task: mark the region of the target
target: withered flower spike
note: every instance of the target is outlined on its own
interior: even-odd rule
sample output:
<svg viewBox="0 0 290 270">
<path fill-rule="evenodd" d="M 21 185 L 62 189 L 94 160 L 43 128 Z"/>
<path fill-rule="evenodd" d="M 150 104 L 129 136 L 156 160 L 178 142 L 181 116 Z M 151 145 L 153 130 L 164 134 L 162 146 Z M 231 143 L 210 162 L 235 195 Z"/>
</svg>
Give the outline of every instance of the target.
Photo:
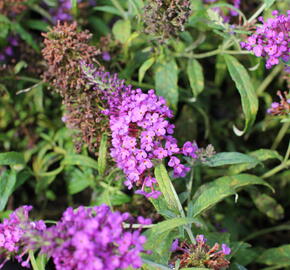
<svg viewBox="0 0 290 270">
<path fill-rule="evenodd" d="M 59 93 L 63 99 L 63 103 L 65 106 L 65 113 L 63 120 L 69 128 L 77 129 L 79 132 L 75 137 L 75 145 L 78 151 L 82 148 L 83 142 L 87 144 L 90 150 L 96 153 L 96 148 L 103 132 L 105 132 L 107 125 L 99 115 L 98 102 L 99 98 L 96 92 L 87 84 L 82 72 L 80 62 L 83 61 L 89 64 L 93 63 L 95 57 L 99 54 L 99 50 L 95 47 L 88 44 L 92 35 L 87 31 L 78 31 L 76 22 L 70 24 L 66 22 L 62 23 L 58 22 L 56 26 L 51 29 L 48 33 L 43 34 L 45 47 L 42 51 L 43 56 L 47 63 L 48 68 L 44 75 L 44 80 L 52 85 L 52 89 Z"/>
<path fill-rule="evenodd" d="M 145 32 L 152 35 L 161 37 L 161 39 L 166 39 L 172 36 L 178 36 L 180 31 L 184 31 L 184 27 L 191 13 L 190 2 L 189 0 L 169 0 L 165 1 L 159 0 L 150 0 L 148 4 L 145 6 L 144 10 Z"/>
</svg>

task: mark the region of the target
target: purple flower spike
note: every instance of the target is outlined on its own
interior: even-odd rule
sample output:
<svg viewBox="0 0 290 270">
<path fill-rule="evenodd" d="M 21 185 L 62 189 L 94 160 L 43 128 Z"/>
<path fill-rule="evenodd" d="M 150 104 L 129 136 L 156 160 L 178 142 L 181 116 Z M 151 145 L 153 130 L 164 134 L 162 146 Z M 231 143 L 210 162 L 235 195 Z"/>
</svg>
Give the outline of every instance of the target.
<svg viewBox="0 0 290 270">
<path fill-rule="evenodd" d="M 129 267 L 140 268 L 142 264 L 140 253 L 144 251 L 143 245 L 146 241 L 145 237 L 141 235 L 142 225 L 139 230 L 132 231 L 124 229 L 123 223 L 131 218 L 127 213 L 111 212 L 109 207 L 105 205 L 90 208 L 80 207 L 75 210 L 69 208 L 63 213 L 63 217 L 56 225 L 49 228 L 42 234 L 43 241 L 42 252 L 52 257 L 57 270 L 81 270 L 85 269 L 96 270 L 108 270 L 125 269 Z M 144 223 L 149 224 L 150 220 L 139 217 L 138 219 Z"/>
<path fill-rule="evenodd" d="M 103 107 L 107 107 L 103 110 L 104 115 L 109 118 L 110 128 L 112 135 L 112 146 L 110 150 L 111 156 L 123 171 L 127 179 L 124 183 L 128 188 L 138 187 L 136 193 L 154 199 L 160 196 L 161 192 L 156 190 L 157 181 L 152 176 L 152 171 L 154 164 L 159 163 L 165 158 L 169 159 L 169 166 L 173 168 L 175 177 L 184 177 L 190 169 L 181 164 L 179 159 L 174 155 L 181 154 L 180 149 L 177 144 L 177 140 L 171 135 L 174 129 L 174 125 L 170 124 L 167 119 L 173 117 L 173 113 L 168 107 L 164 98 L 156 95 L 154 90 L 149 90 L 148 93 L 143 93 L 141 89 L 133 90 L 131 86 L 125 85 L 124 81 L 118 79 L 117 75 L 112 75 L 107 72 L 98 71 L 89 66 L 81 63 L 84 75 L 103 99 Z M 196 144 L 188 142 L 184 149 L 183 153 L 193 158 L 197 158 L 196 152 L 197 148 Z M 106 85 L 105 89 L 100 85 Z"/>
<path fill-rule="evenodd" d="M 277 11 L 273 11 L 272 14 L 275 18 L 270 18 L 265 21 L 261 16 L 259 20 L 262 24 L 261 26 L 257 27 L 256 31 L 249 38 L 248 36 L 247 42 L 241 42 L 241 47 L 249 51 L 253 51 L 257 57 L 266 57 L 266 68 L 269 69 L 278 64 L 279 64 L 280 60 L 287 62 L 287 59 L 289 59 L 290 49 L 289 45 L 290 39 L 290 16 L 288 11 L 287 15 L 281 14 Z"/>
</svg>

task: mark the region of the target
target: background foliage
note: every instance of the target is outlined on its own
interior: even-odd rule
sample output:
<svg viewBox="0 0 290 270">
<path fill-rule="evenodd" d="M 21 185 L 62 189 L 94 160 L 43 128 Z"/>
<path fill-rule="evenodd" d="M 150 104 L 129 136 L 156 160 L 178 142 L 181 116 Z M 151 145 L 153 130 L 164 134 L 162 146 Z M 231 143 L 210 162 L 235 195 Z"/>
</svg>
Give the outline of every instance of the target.
<svg viewBox="0 0 290 270">
<path fill-rule="evenodd" d="M 52 24 L 52 18 L 40 1 L 26 1 L 27 9 L 17 16 L 0 15 L 0 46 L 4 47 L 10 34 L 18 35 L 21 45 L 10 59 L 0 66 L 0 209 L 2 218 L 7 217 L 11 210 L 23 204 L 32 204 L 35 208 L 34 215 L 48 220 L 58 218 L 67 206 L 107 204 L 115 209 L 153 218 L 154 225 L 145 231 L 148 240 L 146 248 L 154 250 L 152 254 L 144 257 L 144 269 L 169 269 L 170 247 L 174 238 L 191 239 L 192 235 L 204 233 L 210 242 L 226 243 L 232 248 L 230 269 L 290 269 L 290 172 L 289 117 L 272 116 L 266 113 L 272 102 L 277 101 L 276 90 L 289 91 L 289 74 L 283 72 L 283 63 L 270 70 L 265 69 L 263 60 L 240 48 L 239 42 L 245 39 L 251 25 L 260 14 L 270 18 L 272 10 L 277 9 L 285 13 L 290 3 L 284 0 L 243 1 L 240 16 L 228 24 L 202 0 L 191 0 L 192 12 L 183 32 L 179 31 L 175 36 L 163 37 L 147 33 L 144 24 L 144 0 L 116 1 L 97 1 L 97 5 L 81 10 L 75 0 L 71 13 L 81 28 L 90 30 L 93 34 L 92 44 L 101 51 L 97 61 L 112 73 L 117 72 L 127 83 L 145 90 L 156 89 L 157 94 L 164 97 L 174 112 L 174 122 L 179 143 L 196 140 L 200 148 L 212 144 L 218 153 L 204 162 L 191 164 L 192 169 L 185 179 L 173 179 L 170 169 L 161 164 L 154 169 L 162 194 L 161 198 L 148 200 L 123 187 L 124 175 L 108 158 L 109 135 L 103 134 L 97 157 L 84 146 L 78 154 L 75 150 L 73 140 L 74 131 L 66 127 L 62 121 L 63 107 L 61 100 L 41 78 L 47 67 L 39 51 L 43 48 L 41 32 L 46 32 Z M 215 5 L 230 5 L 219 0 Z M 109 54 L 110 60 L 106 59 L 104 53 Z"/>
</svg>

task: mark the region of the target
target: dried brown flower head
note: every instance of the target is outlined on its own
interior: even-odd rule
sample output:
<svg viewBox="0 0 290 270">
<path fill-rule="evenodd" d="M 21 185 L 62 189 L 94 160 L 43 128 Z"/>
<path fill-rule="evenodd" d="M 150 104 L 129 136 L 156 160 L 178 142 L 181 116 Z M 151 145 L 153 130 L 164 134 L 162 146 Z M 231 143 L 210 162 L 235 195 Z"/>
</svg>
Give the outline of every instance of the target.
<svg viewBox="0 0 290 270">
<path fill-rule="evenodd" d="M 177 260 L 180 260 L 180 268 L 187 267 L 196 267 L 207 268 L 217 270 L 227 269 L 230 263 L 225 257 L 227 253 L 225 255 L 224 248 L 226 248 L 230 253 L 230 249 L 227 246 L 223 244 L 223 248 L 221 251 L 219 243 L 217 243 L 212 247 L 206 244 L 206 241 L 197 239 L 197 244 L 190 244 L 185 241 L 181 242 L 178 246 L 174 247 L 173 254 L 171 261 L 171 264 L 174 265 Z"/>
<path fill-rule="evenodd" d="M 62 25 L 59 21 L 58 24 L 47 33 L 43 34 L 45 38 L 44 43 L 45 47 L 42 51 L 43 56 L 48 65 L 48 69 L 44 76 L 45 81 L 52 83 L 58 92 L 64 97 L 75 93 L 75 91 L 83 91 L 86 86 L 84 81 L 82 78 L 82 73 L 79 62 L 82 60 L 88 63 L 92 63 L 95 56 L 99 54 L 99 52 L 95 47 L 88 44 L 92 35 L 87 31 L 78 32 L 76 22 L 70 24 L 65 21 Z"/>
<path fill-rule="evenodd" d="M 59 23 L 47 33 L 43 34 L 45 47 L 42 51 L 43 56 L 48 65 L 48 69 L 44 75 L 44 80 L 52 85 L 54 90 L 62 96 L 65 107 L 65 113 L 63 120 L 68 127 L 80 131 L 75 138 L 75 144 L 78 151 L 85 142 L 91 151 L 95 152 L 97 146 L 102 134 L 107 129 L 107 124 L 102 122 L 105 121 L 100 117 L 98 105 L 98 94 L 88 85 L 83 77 L 80 62 L 83 61 L 89 64 L 93 63 L 95 57 L 99 54 L 99 50 L 95 47 L 88 44 L 92 35 L 87 31 L 78 32 L 76 23 L 69 24 L 65 22 L 64 24 Z"/>
<path fill-rule="evenodd" d="M 184 31 L 184 26 L 187 20 L 191 13 L 190 2 L 189 0 L 149 0 L 149 3 L 145 6 L 144 11 L 144 18 L 146 26 L 145 31 L 146 33 L 161 37 L 163 39 L 169 38 L 171 36 L 177 36 L 180 31 Z"/>
<path fill-rule="evenodd" d="M 28 1 L 26 0 L 0 0 L 0 14 L 10 17 L 17 15 L 21 13 L 27 9 L 27 6 L 24 4 Z"/>
</svg>

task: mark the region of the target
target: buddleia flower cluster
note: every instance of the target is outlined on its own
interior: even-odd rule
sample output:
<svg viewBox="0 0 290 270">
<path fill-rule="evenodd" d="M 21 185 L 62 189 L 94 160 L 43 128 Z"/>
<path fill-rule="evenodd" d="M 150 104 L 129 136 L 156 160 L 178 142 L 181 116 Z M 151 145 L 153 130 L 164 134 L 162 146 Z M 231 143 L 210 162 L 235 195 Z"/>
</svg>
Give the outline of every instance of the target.
<svg viewBox="0 0 290 270">
<path fill-rule="evenodd" d="M 255 32 L 249 37 L 248 36 L 247 42 L 241 42 L 241 47 L 245 48 L 246 50 L 251 51 L 258 57 L 266 57 L 266 68 L 269 69 L 276 65 L 281 61 L 285 63 L 289 66 L 287 63 L 290 59 L 290 10 L 288 10 L 286 16 L 285 14 L 281 14 L 277 11 L 273 11 L 272 15 L 275 17 L 266 19 L 265 21 L 263 17 L 258 18 L 262 25 L 257 27 Z"/>
<path fill-rule="evenodd" d="M 130 221 L 131 216 L 127 213 L 111 212 L 109 207 L 105 205 L 90 208 L 80 207 L 76 209 L 69 208 L 64 212 L 60 221 L 55 225 L 47 229 L 42 236 L 44 244 L 41 247 L 41 252 L 51 256 L 55 265 L 57 270 L 105 270 L 125 269 L 129 267 L 136 268 L 141 267 L 142 263 L 140 255 L 144 250 L 143 246 L 146 241 L 145 237 L 141 235 L 141 230 L 142 226 L 137 230 L 125 229 L 123 223 Z M 139 216 L 138 220 L 146 224 L 151 224 L 151 220 Z"/>
<path fill-rule="evenodd" d="M 111 156 L 125 174 L 127 179 L 124 184 L 130 189 L 134 186 L 138 188 L 137 193 L 150 197 L 157 198 L 161 193 L 155 189 L 157 181 L 152 175 L 153 164 L 157 164 L 168 158 L 168 165 L 173 168 L 174 177 L 184 177 L 190 169 L 182 164 L 177 155 L 181 154 L 196 159 L 198 148 L 196 144 L 192 142 L 186 142 L 181 149 L 177 146 L 177 141 L 172 135 L 174 132 L 174 125 L 170 123 L 167 119 L 172 118 L 173 114 L 166 104 L 165 99 L 156 95 L 154 90 L 149 90 L 148 93 L 143 93 L 141 89 L 134 90 L 131 86 L 127 86 L 122 80 L 118 79 L 117 74 L 113 75 L 107 72 L 103 72 L 94 68 L 93 66 L 82 63 L 83 72 L 95 91 L 101 98 L 102 113 L 109 118 L 112 148 L 111 146 L 110 152 Z"/>
<path fill-rule="evenodd" d="M 143 246 L 146 241 L 145 237 L 141 235 L 142 226 L 151 224 L 151 220 L 142 217 L 138 217 L 139 229 L 135 230 L 129 228 L 125 229 L 124 224 L 130 225 L 134 220 L 128 213 L 112 212 L 107 205 L 103 205 L 90 208 L 86 208 L 82 206 L 76 209 L 68 208 L 63 214 L 61 220 L 51 227 L 47 228 L 42 220 L 38 221 L 31 221 L 28 215 L 33 206 L 23 206 L 17 209 L 10 215 L 9 219 L 5 219 L 0 226 L 0 255 L 1 263 L 0 268 L 2 268 L 8 260 L 15 258 L 20 262 L 23 267 L 30 267 L 29 262 L 30 256 L 23 262 L 23 257 L 30 251 L 36 252 L 37 250 L 49 257 L 51 257 L 57 270 L 80 270 L 84 269 L 91 270 L 105 270 L 125 269 L 129 267 L 138 268 L 142 265 L 140 254 L 145 251 Z"/>
<path fill-rule="evenodd" d="M 171 264 L 174 265 L 177 260 L 180 260 L 180 268 L 186 267 L 209 268 L 209 269 L 220 270 L 228 268 L 230 262 L 225 257 L 230 254 L 231 250 L 225 243 L 220 246 L 217 242 L 212 248 L 206 243 L 207 239 L 202 235 L 196 235 L 196 244 L 189 244 L 185 241 L 180 243 L 177 238 L 173 243 L 171 248 L 172 254 Z"/>
<path fill-rule="evenodd" d="M 46 61 L 48 67 L 44 75 L 44 80 L 50 84 L 53 90 L 59 93 L 63 99 L 63 103 L 66 111 L 62 119 L 68 127 L 80 131 L 80 135 L 78 134 L 75 138 L 76 149 L 80 150 L 83 143 L 86 143 L 91 151 L 95 153 L 102 134 L 106 129 L 106 123 L 103 123 L 98 114 L 98 98 L 97 93 L 90 88 L 83 77 L 82 71 L 80 65 L 81 60 L 92 63 L 95 57 L 99 54 L 99 50 L 89 44 L 92 35 L 87 31 L 78 31 L 76 23 L 58 22 L 59 23 L 47 33 L 42 35 L 45 37 L 44 42 L 45 47 L 42 51 L 43 56 Z"/>
<path fill-rule="evenodd" d="M 178 36 L 179 32 L 184 30 L 185 25 L 191 13 L 190 0 L 149 0 L 147 5 L 144 8 L 145 33 L 151 34 L 155 36 L 159 36 L 161 39 L 165 39 L 171 36 Z"/>
<path fill-rule="evenodd" d="M 0 269 L 4 266 L 7 261 L 15 257 L 20 264 L 24 267 L 29 267 L 29 256 L 25 261 L 23 258 L 29 251 L 30 244 L 35 242 L 35 234 L 43 232 L 46 228 L 45 224 L 42 220 L 38 221 L 31 221 L 29 217 L 29 213 L 33 208 L 30 206 L 22 206 L 10 214 L 9 218 L 5 219 L 0 225 Z"/>
<path fill-rule="evenodd" d="M 280 102 L 274 102 L 272 103 L 270 108 L 267 111 L 268 114 L 275 115 L 289 115 L 290 113 L 290 98 L 286 98 L 289 97 L 289 93 L 287 94 L 287 92 L 282 93 L 281 91 L 278 91 L 277 94 L 280 99 Z"/>
</svg>

